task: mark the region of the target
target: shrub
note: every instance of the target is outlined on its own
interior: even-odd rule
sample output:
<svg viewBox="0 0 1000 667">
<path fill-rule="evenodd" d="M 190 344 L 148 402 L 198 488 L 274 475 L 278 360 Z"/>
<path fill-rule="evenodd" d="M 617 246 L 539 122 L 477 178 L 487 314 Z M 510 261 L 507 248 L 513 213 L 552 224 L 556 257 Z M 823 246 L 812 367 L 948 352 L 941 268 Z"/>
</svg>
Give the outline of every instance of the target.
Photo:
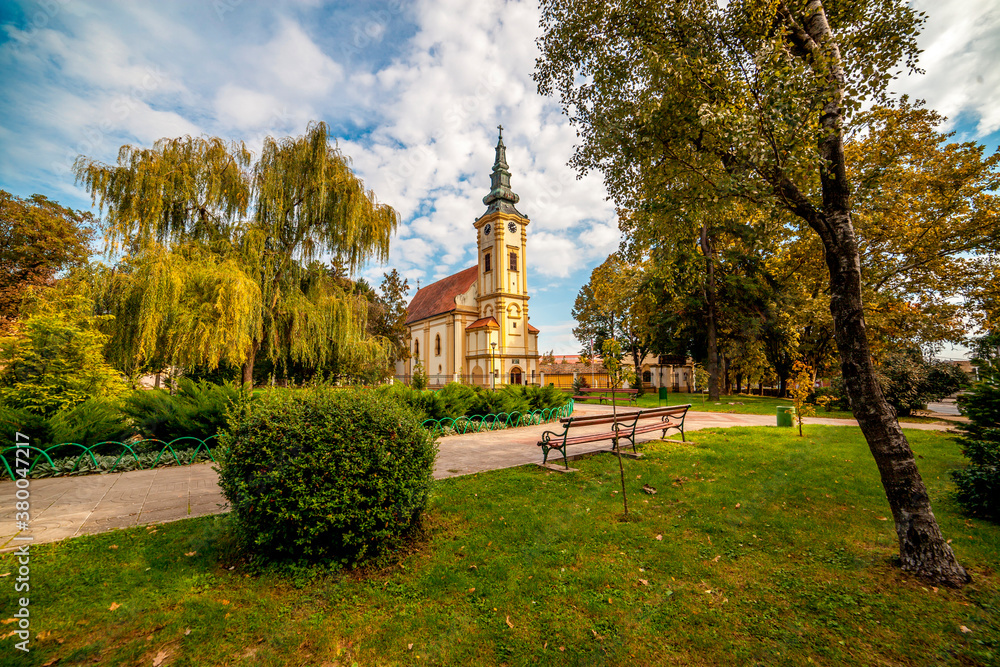
<svg viewBox="0 0 1000 667">
<path fill-rule="evenodd" d="M 877 377 L 884 396 L 899 416 L 909 416 L 914 409 L 925 408 L 928 399 L 925 392 L 928 370 L 927 364 L 917 355 L 902 353 L 893 353 L 886 356 L 877 369 Z"/>
<path fill-rule="evenodd" d="M 524 413 L 528 411 L 528 402 L 520 392 L 522 386 L 516 385 L 509 385 L 497 390 L 490 390 L 477 388 L 477 398 L 466 414 L 470 416 L 482 416 L 490 414 L 500 414 L 517 412 Z"/>
<path fill-rule="evenodd" d="M 390 399 L 408 407 L 421 420 L 429 418 L 437 419 L 444 415 L 436 416 L 442 412 L 439 401 L 436 397 L 435 391 L 419 390 L 401 383 L 395 383 L 391 385 L 382 387 L 377 390 Z"/>
<path fill-rule="evenodd" d="M 574 378 L 572 385 L 574 393 L 574 395 L 578 395 L 581 389 L 589 388 L 590 386 L 585 376 L 581 374 Z"/>
<path fill-rule="evenodd" d="M 965 434 L 961 439 L 963 454 L 969 459 L 970 465 L 964 469 L 951 471 L 951 475 L 956 485 L 956 499 L 970 514 L 994 521 L 1000 521 L 1000 445 L 1000 380 L 989 379 L 975 385 L 972 393 L 962 397 L 960 403 L 970 422 L 959 427 Z"/>
<path fill-rule="evenodd" d="M 338 561 L 345 564 L 382 552 L 386 546 L 414 530 L 426 505 L 436 450 L 434 439 L 423 429 L 414 413 L 380 391 L 313 388 L 290 392 L 267 392 L 255 403 L 244 402 L 232 410 L 222 445 L 229 448 L 220 465 L 220 485 L 231 506 L 237 540 L 257 559 L 268 561 Z"/>
<path fill-rule="evenodd" d="M 76 443 L 86 446 L 90 446 L 107 441 L 124 441 L 134 434 L 134 430 L 127 422 L 118 401 L 91 398 L 67 410 L 59 412 L 50 419 L 52 443 Z M 112 445 L 108 448 L 116 452 L 120 451 L 120 446 Z"/>
<path fill-rule="evenodd" d="M 436 401 L 435 407 L 437 412 L 434 416 L 435 419 L 465 415 L 477 400 L 477 392 L 470 386 L 455 382 L 451 382 L 435 393 Z"/>
<path fill-rule="evenodd" d="M 831 387 L 817 387 L 812 390 L 807 398 L 807 403 L 814 405 L 822 405 L 823 409 L 828 412 L 832 411 L 841 405 L 843 400 L 835 388 Z"/>
<path fill-rule="evenodd" d="M 899 416 L 909 416 L 913 410 L 925 408 L 928 402 L 937 400 L 954 393 L 968 384 L 969 377 L 958 367 L 943 363 L 927 363 L 919 354 L 903 353 L 894 353 L 886 356 L 876 371 L 885 398 L 894 408 Z"/>
<path fill-rule="evenodd" d="M 133 421 L 136 428 L 143 437 L 169 441 L 181 436 L 195 436 L 203 439 L 218 433 L 225 427 L 227 409 L 240 397 L 240 389 L 231 383 L 215 384 L 205 381 L 195 381 L 182 377 L 178 382 L 176 394 L 172 395 L 166 390 L 136 391 L 129 394 L 123 402 L 122 409 Z"/>
<path fill-rule="evenodd" d="M 567 397 L 565 393 L 552 385 L 542 387 L 528 386 L 524 387 L 524 395 L 531 410 L 551 409 L 563 406 L 567 401 Z"/>
</svg>

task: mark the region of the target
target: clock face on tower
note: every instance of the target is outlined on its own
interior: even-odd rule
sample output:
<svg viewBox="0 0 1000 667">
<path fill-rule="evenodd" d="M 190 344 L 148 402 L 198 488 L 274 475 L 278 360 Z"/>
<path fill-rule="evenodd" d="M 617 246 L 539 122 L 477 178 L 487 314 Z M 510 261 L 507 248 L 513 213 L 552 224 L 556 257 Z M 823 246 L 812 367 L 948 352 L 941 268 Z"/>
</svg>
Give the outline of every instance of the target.
<svg viewBox="0 0 1000 667">
<path fill-rule="evenodd" d="M 511 222 L 508 222 L 508 231 L 511 233 L 515 233 L 517 228 L 515 223 L 513 221 L 509 221 Z"/>
<path fill-rule="evenodd" d="M 483 229 L 483 232 L 485 236 L 487 236 L 491 234 L 492 228 L 490 224 L 486 224 Z"/>
</svg>

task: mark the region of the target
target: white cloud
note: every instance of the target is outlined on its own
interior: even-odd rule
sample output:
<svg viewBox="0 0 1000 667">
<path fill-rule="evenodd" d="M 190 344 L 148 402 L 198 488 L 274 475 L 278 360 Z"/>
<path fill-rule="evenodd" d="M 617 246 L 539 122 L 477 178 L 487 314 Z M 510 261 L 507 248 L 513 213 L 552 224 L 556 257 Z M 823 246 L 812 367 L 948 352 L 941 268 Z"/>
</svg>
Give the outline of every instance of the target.
<svg viewBox="0 0 1000 667">
<path fill-rule="evenodd" d="M 953 123 L 962 115 L 968 115 L 975 126 L 974 136 L 982 137 L 1000 129 L 1000 70 L 995 66 L 1000 58 L 1000 8 L 994 0 L 967 0 L 947 2 L 927 0 L 916 0 L 913 7 L 928 14 L 928 20 L 918 40 L 923 52 L 918 63 L 927 73 L 923 75 L 905 75 L 891 88 L 927 100 L 929 106 L 950 117 Z"/>
<path fill-rule="evenodd" d="M 254 129 L 264 127 L 270 124 L 276 113 L 282 106 L 278 99 L 272 95 L 248 89 L 231 84 L 227 84 L 219 89 L 214 101 L 214 110 L 219 121 L 238 130 Z"/>
</svg>

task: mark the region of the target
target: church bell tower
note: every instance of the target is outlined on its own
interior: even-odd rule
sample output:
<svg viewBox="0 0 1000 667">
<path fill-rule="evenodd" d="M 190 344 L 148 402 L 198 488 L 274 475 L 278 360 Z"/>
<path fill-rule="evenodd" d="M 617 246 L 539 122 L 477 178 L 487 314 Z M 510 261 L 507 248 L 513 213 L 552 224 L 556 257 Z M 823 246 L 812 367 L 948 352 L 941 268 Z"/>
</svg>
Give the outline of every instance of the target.
<svg viewBox="0 0 1000 667">
<path fill-rule="evenodd" d="M 488 210 L 473 224 L 477 231 L 479 264 L 478 287 L 480 318 L 494 317 L 498 325 L 498 354 L 503 360 L 502 368 L 516 371 L 520 367 L 534 369 L 537 352 L 529 340 L 526 247 L 526 230 L 530 220 L 515 209 L 520 197 L 511 190 L 509 167 L 506 160 L 506 148 L 503 142 L 501 125 L 495 153 L 490 192 L 482 199 Z"/>
</svg>

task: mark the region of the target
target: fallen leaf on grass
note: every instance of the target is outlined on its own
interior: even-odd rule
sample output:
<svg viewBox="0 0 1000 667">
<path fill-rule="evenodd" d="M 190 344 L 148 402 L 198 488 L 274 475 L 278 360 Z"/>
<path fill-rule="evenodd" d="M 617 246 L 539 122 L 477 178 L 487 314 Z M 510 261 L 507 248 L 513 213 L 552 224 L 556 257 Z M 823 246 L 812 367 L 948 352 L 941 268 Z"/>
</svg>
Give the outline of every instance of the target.
<svg viewBox="0 0 1000 667">
<path fill-rule="evenodd" d="M 720 560 L 721 556 L 722 555 L 717 555 L 713 560 L 713 562 L 717 562 Z"/>
<path fill-rule="evenodd" d="M 885 517 L 878 517 L 878 520 L 883 521 L 887 521 L 887 518 Z"/>
<path fill-rule="evenodd" d="M 741 503 L 736 503 L 734 507 L 735 509 L 739 509 L 741 507 Z"/>
<path fill-rule="evenodd" d="M 111 545 L 110 544 L 109 549 L 118 549 L 118 545 Z"/>
<path fill-rule="evenodd" d="M 5 577 L 10 576 L 11 573 L 9 572 L 1 574 L 0 573 L 0 577 Z"/>
<path fill-rule="evenodd" d="M 118 602 L 113 602 L 109 608 L 110 612 L 115 610 L 121 606 Z"/>
<path fill-rule="evenodd" d="M 507 626 L 513 629 L 514 628 L 514 624 L 510 621 L 509 615 L 505 618 L 506 622 Z"/>
<path fill-rule="evenodd" d="M 472 588 L 468 589 L 468 593 L 472 593 L 476 590 L 473 586 Z"/>
<path fill-rule="evenodd" d="M 54 658 L 53 658 L 46 662 L 42 664 L 42 667 L 50 667 L 58 662 L 61 659 L 58 657 Z"/>
<path fill-rule="evenodd" d="M 964 625 L 960 625 L 960 629 L 962 633 L 970 633 L 973 631 Z"/>
<path fill-rule="evenodd" d="M 185 628 L 184 635 L 186 636 L 191 634 L 191 629 L 189 628 Z"/>
<path fill-rule="evenodd" d="M 1 622 L 4 624 L 9 624 L 17 621 L 16 620 L 15 618 L 7 618 L 9 619 L 5 619 Z"/>
<path fill-rule="evenodd" d="M 656 535 L 655 539 L 659 541 L 662 541 L 663 537 L 662 538 L 662 534 L 657 534 L 659 535 Z"/>
<path fill-rule="evenodd" d="M 160 667 L 167 658 L 169 657 L 170 653 L 168 650 L 160 650 L 156 655 L 153 660 L 153 667 Z"/>
<path fill-rule="evenodd" d="M 189 552 L 185 553 L 185 556 L 190 557 L 196 555 L 197 551 L 191 551 L 193 552 Z"/>
<path fill-rule="evenodd" d="M 639 581 L 642 585 L 646 586 L 650 585 L 649 584 L 648 580 L 643 579 L 639 579 Z"/>
<path fill-rule="evenodd" d="M 655 495 L 658 491 L 653 487 L 647 484 L 644 484 L 641 490 L 650 495 Z"/>
<path fill-rule="evenodd" d="M 408 650 L 412 650 L 413 646 L 412 642 L 407 645 Z"/>
</svg>

